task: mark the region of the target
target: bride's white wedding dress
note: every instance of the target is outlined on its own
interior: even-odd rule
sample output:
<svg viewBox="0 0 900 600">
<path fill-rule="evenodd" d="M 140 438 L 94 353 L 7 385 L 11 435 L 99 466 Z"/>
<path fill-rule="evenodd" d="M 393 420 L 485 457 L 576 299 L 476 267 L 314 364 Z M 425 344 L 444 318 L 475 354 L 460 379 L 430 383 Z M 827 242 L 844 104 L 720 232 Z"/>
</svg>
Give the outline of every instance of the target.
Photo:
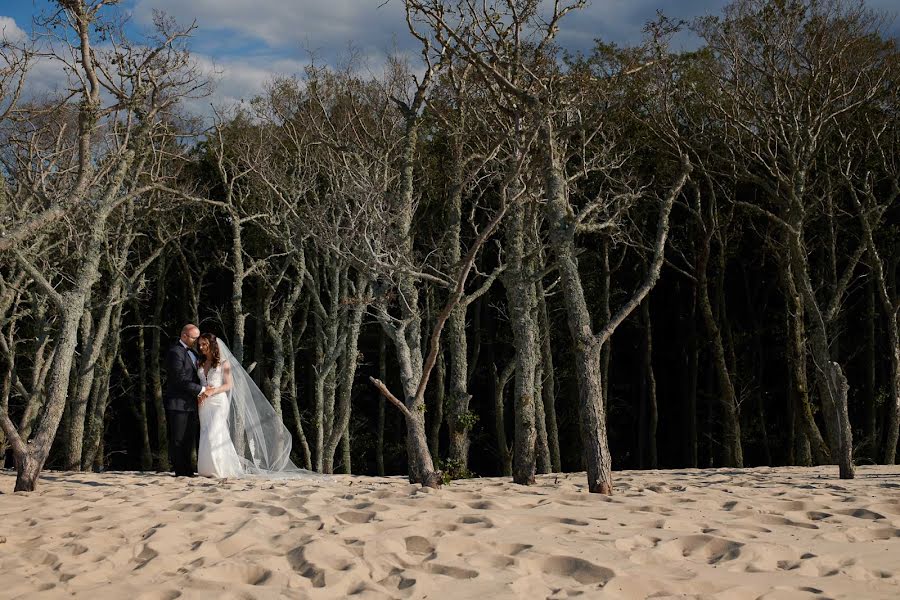
<svg viewBox="0 0 900 600">
<path fill-rule="evenodd" d="M 202 385 L 208 388 L 222 386 L 230 372 L 230 390 L 206 398 L 199 406 L 199 416 L 201 427 L 198 455 L 198 472 L 203 476 L 223 478 L 242 477 L 262 477 L 268 479 L 322 479 L 321 475 L 297 467 L 291 460 L 292 436 L 283 423 L 279 414 L 221 340 L 216 340 L 220 353 L 220 364 L 206 373 L 200 367 L 199 374 Z"/>
<path fill-rule="evenodd" d="M 227 393 L 223 392 L 206 398 L 199 406 L 200 438 L 197 459 L 198 473 L 203 476 L 222 478 L 238 477 L 244 474 L 244 469 L 237 453 L 229 431 L 228 423 L 230 408 L 230 400 Z M 206 373 L 203 368 L 198 369 L 202 386 L 209 388 L 220 387 L 224 381 L 224 368 L 221 364 Z"/>
</svg>

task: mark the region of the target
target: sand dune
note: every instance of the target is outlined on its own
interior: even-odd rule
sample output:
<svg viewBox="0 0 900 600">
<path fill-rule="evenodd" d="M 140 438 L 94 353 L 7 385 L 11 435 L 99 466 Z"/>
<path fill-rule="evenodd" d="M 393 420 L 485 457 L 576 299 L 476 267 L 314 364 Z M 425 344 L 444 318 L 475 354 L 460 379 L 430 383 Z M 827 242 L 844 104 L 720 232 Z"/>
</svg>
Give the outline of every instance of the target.
<svg viewBox="0 0 900 600">
<path fill-rule="evenodd" d="M 854 481 L 838 481 L 835 468 L 619 472 L 613 498 L 585 494 L 583 474 L 539 476 L 538 485 L 525 488 L 494 478 L 457 482 L 440 490 L 421 489 L 398 478 L 335 477 L 326 482 L 177 480 L 167 475 L 131 473 L 47 473 L 34 495 L 13 494 L 14 473 L 0 471 L 0 598 L 172 599 L 177 598 L 654 598 L 789 599 L 824 598 L 900 598 L 900 467 L 865 467 Z"/>
</svg>

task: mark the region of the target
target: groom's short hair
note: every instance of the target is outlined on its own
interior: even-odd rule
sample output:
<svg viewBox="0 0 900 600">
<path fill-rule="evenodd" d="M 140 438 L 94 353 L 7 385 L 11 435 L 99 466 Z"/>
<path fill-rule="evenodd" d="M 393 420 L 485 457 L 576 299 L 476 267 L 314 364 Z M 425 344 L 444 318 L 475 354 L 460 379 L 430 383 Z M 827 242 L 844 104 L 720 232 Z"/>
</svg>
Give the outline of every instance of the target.
<svg viewBox="0 0 900 600">
<path fill-rule="evenodd" d="M 181 331 L 181 335 L 189 334 L 187 333 L 192 329 L 198 329 L 197 326 L 191 323 L 185 324 Z"/>
</svg>

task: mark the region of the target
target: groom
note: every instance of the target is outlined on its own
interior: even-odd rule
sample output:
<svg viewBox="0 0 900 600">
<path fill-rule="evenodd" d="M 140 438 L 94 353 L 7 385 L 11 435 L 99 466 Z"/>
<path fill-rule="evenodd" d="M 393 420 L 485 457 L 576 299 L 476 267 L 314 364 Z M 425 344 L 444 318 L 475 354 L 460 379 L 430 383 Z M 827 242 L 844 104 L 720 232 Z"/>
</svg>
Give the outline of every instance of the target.
<svg viewBox="0 0 900 600">
<path fill-rule="evenodd" d="M 166 356 L 167 381 L 164 402 L 167 419 L 170 459 L 173 463 L 176 477 L 180 476 L 195 477 L 192 461 L 192 451 L 196 444 L 196 431 L 198 424 L 198 398 L 205 390 L 200 381 L 197 369 L 198 356 L 193 352 L 201 333 L 195 325 L 187 324 L 182 329 L 179 341 L 170 348 Z"/>
</svg>

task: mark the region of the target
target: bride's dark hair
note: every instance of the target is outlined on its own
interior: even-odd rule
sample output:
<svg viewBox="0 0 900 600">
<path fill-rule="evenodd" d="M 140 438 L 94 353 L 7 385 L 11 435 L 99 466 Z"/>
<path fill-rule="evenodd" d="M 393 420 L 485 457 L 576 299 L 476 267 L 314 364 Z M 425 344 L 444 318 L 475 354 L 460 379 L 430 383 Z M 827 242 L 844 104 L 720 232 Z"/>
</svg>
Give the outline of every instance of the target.
<svg viewBox="0 0 900 600">
<path fill-rule="evenodd" d="M 218 367 L 221 359 L 219 346 L 215 335 L 211 333 L 204 333 L 199 337 L 208 341 L 208 352 L 212 368 Z"/>
</svg>

